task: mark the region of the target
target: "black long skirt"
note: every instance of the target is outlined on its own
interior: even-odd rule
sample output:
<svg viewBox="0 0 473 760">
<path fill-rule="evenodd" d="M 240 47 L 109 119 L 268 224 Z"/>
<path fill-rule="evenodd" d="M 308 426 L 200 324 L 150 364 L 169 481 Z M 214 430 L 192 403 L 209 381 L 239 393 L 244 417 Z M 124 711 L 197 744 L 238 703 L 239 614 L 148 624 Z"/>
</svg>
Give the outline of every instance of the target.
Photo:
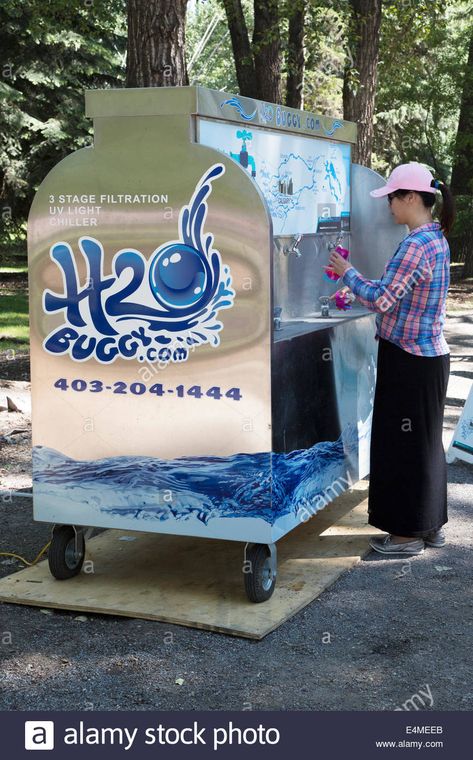
<svg viewBox="0 0 473 760">
<path fill-rule="evenodd" d="M 422 537 L 439 528 L 448 521 L 447 510 L 447 481 L 446 462 L 442 441 L 443 417 L 450 366 L 450 354 L 428 357 L 411 354 L 389 341 L 379 337 L 377 374 L 372 425 L 370 455 L 370 478 L 368 508 L 370 524 L 389 533 L 402 536 Z"/>
</svg>

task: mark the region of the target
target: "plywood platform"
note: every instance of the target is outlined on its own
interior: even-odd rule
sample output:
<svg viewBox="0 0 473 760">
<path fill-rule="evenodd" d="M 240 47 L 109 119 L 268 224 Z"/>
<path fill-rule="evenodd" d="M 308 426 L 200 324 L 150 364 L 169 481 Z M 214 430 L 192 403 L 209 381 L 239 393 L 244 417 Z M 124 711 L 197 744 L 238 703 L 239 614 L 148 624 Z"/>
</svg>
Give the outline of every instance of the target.
<svg viewBox="0 0 473 760">
<path fill-rule="evenodd" d="M 85 572 L 67 582 L 52 579 L 46 561 L 0 580 L 0 601 L 93 613 L 120 615 L 178 624 L 256 639 L 262 638 L 316 598 L 344 572 L 361 559 L 368 550 L 368 536 L 379 532 L 367 524 L 366 483 L 360 483 L 355 490 L 338 498 L 309 521 L 295 529 L 278 543 L 278 580 L 274 595 L 267 603 L 253 604 L 246 600 L 242 577 L 243 543 L 109 530 L 87 541 Z"/>
</svg>

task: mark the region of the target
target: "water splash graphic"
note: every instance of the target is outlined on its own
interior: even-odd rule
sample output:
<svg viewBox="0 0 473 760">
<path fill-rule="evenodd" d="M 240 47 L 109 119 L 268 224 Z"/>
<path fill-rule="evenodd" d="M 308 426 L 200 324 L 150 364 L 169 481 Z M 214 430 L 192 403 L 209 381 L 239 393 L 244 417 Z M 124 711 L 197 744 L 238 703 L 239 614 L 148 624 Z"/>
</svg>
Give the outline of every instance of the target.
<svg viewBox="0 0 473 760">
<path fill-rule="evenodd" d="M 118 518 L 126 517 L 141 521 L 184 521 L 194 517 L 206 526 L 213 518 L 259 518 L 271 525 L 286 514 L 295 518 L 299 510 L 318 503 L 328 489 L 357 462 L 358 432 L 355 425 L 349 423 L 338 440 L 321 442 L 310 448 L 284 453 L 261 452 L 252 454 L 240 453 L 225 457 L 208 456 L 184 457 L 168 460 L 145 456 L 121 456 L 92 461 L 77 461 L 51 448 L 34 446 L 33 453 L 34 490 L 45 503 L 48 498 L 63 498 L 63 503 L 86 504 L 97 512 Z"/>
</svg>

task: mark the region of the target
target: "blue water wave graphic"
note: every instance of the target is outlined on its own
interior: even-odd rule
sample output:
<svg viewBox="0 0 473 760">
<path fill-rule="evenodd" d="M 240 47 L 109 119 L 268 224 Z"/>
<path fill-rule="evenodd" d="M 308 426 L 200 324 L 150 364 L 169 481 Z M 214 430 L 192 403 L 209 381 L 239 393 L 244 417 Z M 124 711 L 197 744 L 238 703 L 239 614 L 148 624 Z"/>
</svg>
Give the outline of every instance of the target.
<svg viewBox="0 0 473 760">
<path fill-rule="evenodd" d="M 33 473 L 34 487 L 41 491 L 42 498 L 63 498 L 66 512 L 68 499 L 95 509 L 99 513 L 138 519 L 183 520 L 193 517 L 207 525 L 211 519 L 225 517 L 260 518 L 271 524 L 284 515 L 296 515 L 299 509 L 316 502 L 337 479 L 347 473 L 347 464 L 357 462 L 358 434 L 356 425 L 348 425 L 338 440 L 318 443 L 311 448 L 284 453 L 263 452 L 250 454 L 240 453 L 225 457 L 208 456 L 184 457 L 168 460 L 146 456 L 118 456 L 95 460 L 76 460 L 48 447 L 35 446 L 33 450 Z M 166 501 L 166 493 L 173 495 Z"/>
<path fill-rule="evenodd" d="M 249 121 L 253 120 L 256 115 L 257 111 L 256 107 L 252 114 L 246 114 L 240 101 L 235 97 L 224 101 L 220 104 L 220 108 L 226 105 L 230 105 L 232 107 L 239 113 L 244 120 Z"/>
<path fill-rule="evenodd" d="M 343 122 L 338 120 L 334 120 L 330 129 L 327 129 L 324 125 L 324 131 L 327 136 L 332 136 L 338 128 L 339 129 L 343 127 Z"/>
</svg>

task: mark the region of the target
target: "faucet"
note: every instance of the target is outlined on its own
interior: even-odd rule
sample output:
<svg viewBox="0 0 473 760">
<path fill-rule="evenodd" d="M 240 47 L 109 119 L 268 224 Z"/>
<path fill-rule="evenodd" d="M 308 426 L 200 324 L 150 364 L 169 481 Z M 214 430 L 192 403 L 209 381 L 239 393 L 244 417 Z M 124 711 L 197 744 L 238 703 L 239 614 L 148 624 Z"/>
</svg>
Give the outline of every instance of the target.
<svg viewBox="0 0 473 760">
<path fill-rule="evenodd" d="M 281 319 L 282 307 L 274 307 L 273 320 L 274 326 L 274 330 L 280 330 L 282 329 L 281 324 Z"/>
<path fill-rule="evenodd" d="M 292 244 L 288 247 L 284 247 L 283 250 L 284 255 L 288 255 L 294 253 L 297 257 L 301 257 L 302 255 L 301 251 L 299 250 L 298 246 L 302 238 L 302 233 L 293 238 Z"/>
<path fill-rule="evenodd" d="M 327 296 L 320 296 L 319 299 L 321 306 L 321 317 L 329 317 L 330 315 L 330 308 L 329 310 L 330 304 L 329 297 Z"/>
<path fill-rule="evenodd" d="M 331 252 L 336 249 L 336 247 L 340 245 L 344 237 L 344 234 L 345 233 L 341 232 L 337 235 L 335 243 L 331 242 L 328 243 L 327 247 L 330 253 Z"/>
</svg>

